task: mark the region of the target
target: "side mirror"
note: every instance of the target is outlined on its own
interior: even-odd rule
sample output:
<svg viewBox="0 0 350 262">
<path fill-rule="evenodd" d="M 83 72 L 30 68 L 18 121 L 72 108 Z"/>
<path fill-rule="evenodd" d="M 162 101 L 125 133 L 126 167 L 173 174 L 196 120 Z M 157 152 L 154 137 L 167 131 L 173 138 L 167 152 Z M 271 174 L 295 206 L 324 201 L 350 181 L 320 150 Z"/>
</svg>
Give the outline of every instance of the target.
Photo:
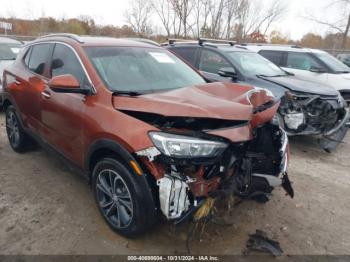
<svg viewBox="0 0 350 262">
<path fill-rule="evenodd" d="M 317 73 L 324 73 L 327 71 L 325 69 L 313 66 L 310 68 L 311 73 L 312 72 Z"/>
<path fill-rule="evenodd" d="M 237 74 L 234 68 L 230 67 L 227 67 L 219 69 L 218 74 L 223 77 L 229 77 L 233 79 L 236 79 L 237 78 Z"/>
<path fill-rule="evenodd" d="M 90 93 L 90 89 L 86 89 L 80 88 L 80 86 L 79 82 L 73 75 L 67 74 L 66 75 L 62 75 L 53 77 L 49 82 L 48 84 L 50 88 L 51 89 L 55 92 L 62 93 L 77 93 L 86 94 Z"/>
</svg>

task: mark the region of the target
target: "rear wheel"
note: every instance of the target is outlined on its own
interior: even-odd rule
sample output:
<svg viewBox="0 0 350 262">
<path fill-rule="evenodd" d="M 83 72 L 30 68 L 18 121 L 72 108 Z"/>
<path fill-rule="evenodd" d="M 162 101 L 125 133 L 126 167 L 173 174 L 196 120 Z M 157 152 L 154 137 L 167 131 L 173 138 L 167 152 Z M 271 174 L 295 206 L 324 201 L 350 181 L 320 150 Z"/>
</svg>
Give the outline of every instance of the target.
<svg viewBox="0 0 350 262">
<path fill-rule="evenodd" d="M 27 147 L 30 141 L 30 139 L 24 131 L 22 127 L 17 114 L 14 107 L 13 106 L 9 106 L 6 110 L 6 130 L 9 142 L 14 151 L 19 152 L 23 152 Z"/>
<path fill-rule="evenodd" d="M 116 232 L 128 237 L 132 237 L 143 232 L 155 223 L 155 207 L 152 200 L 149 188 L 142 183 L 142 179 L 125 167 L 124 164 L 112 158 L 105 158 L 97 163 L 93 171 L 93 188 L 96 202 L 103 217 L 109 226 Z"/>
</svg>

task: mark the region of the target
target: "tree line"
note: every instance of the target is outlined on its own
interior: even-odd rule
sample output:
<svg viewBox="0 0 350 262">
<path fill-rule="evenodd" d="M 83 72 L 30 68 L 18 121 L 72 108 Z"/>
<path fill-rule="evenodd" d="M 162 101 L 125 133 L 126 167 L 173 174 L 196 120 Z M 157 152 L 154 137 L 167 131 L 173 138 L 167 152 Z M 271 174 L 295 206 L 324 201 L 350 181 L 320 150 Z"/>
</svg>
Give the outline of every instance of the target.
<svg viewBox="0 0 350 262">
<path fill-rule="evenodd" d="M 118 37 L 146 37 L 162 43 L 168 38 L 180 38 L 195 39 L 200 37 L 230 39 L 239 42 L 270 42 L 274 44 L 292 44 L 315 48 L 330 49 L 350 49 L 350 40 L 348 36 L 350 24 L 350 0 L 335 0 L 330 4 L 344 9 L 344 17 L 336 23 L 328 21 L 323 18 L 307 17 L 307 19 L 330 28 L 329 33 L 325 36 L 309 33 L 298 41 L 291 41 L 287 35 L 277 31 L 271 31 L 274 25 L 282 19 L 287 9 L 284 0 L 160 0 L 131 0 L 129 8 L 124 13 L 126 25 L 121 26 L 96 24 L 93 18 L 89 16 L 81 16 L 70 19 L 57 19 L 50 17 L 44 17 L 32 20 L 12 18 L 0 18 L 0 21 L 10 22 L 14 25 L 11 34 L 37 36 L 49 33 L 66 32 L 82 35 L 96 35 Z M 158 20 L 156 24 L 153 19 Z"/>
</svg>

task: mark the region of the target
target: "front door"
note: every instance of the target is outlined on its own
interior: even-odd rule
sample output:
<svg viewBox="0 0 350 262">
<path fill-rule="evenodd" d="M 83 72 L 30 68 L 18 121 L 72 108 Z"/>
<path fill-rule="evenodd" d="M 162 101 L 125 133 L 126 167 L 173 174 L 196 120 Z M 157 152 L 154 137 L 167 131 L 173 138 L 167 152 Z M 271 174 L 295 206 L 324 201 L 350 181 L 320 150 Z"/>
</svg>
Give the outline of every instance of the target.
<svg viewBox="0 0 350 262">
<path fill-rule="evenodd" d="M 84 121 L 88 121 L 84 117 L 85 105 L 85 95 L 81 94 L 56 93 L 47 86 L 43 92 L 41 104 L 42 137 L 51 145 L 68 158 L 80 166 L 83 160 Z M 81 88 L 88 83 L 86 75 L 81 63 L 76 54 L 69 46 L 57 43 L 54 47 L 52 58 L 50 64 L 50 73 L 51 77 L 67 74 L 73 75 L 79 81 Z"/>
</svg>

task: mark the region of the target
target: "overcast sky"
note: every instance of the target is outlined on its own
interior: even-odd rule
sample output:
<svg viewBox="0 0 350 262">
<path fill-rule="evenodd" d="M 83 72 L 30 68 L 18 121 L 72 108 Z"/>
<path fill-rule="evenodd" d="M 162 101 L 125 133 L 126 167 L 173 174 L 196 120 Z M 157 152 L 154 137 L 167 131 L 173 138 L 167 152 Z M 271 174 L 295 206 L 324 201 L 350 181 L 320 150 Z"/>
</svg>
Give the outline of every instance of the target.
<svg viewBox="0 0 350 262">
<path fill-rule="evenodd" d="M 123 15 L 128 7 L 130 1 L 126 0 L 60 0 L 0 0 L 0 16 L 10 17 L 15 17 L 31 19 L 43 16 L 51 16 L 57 18 L 70 18 L 82 15 L 88 15 L 94 18 L 97 23 L 103 25 L 107 24 L 122 25 L 126 23 Z M 321 34 L 325 34 L 329 28 L 318 25 L 313 22 L 309 21 L 303 17 L 310 15 L 325 18 L 329 21 L 337 21 L 342 14 L 342 11 L 335 8 L 330 8 L 329 4 L 331 0 L 284 0 L 288 8 L 282 20 L 275 24 L 273 29 L 277 29 L 295 40 L 300 39 L 305 33 L 310 32 Z M 154 16 L 153 23 L 159 27 L 161 26 Z M 259 0 L 261 1 L 268 2 L 267 0 Z"/>
</svg>

